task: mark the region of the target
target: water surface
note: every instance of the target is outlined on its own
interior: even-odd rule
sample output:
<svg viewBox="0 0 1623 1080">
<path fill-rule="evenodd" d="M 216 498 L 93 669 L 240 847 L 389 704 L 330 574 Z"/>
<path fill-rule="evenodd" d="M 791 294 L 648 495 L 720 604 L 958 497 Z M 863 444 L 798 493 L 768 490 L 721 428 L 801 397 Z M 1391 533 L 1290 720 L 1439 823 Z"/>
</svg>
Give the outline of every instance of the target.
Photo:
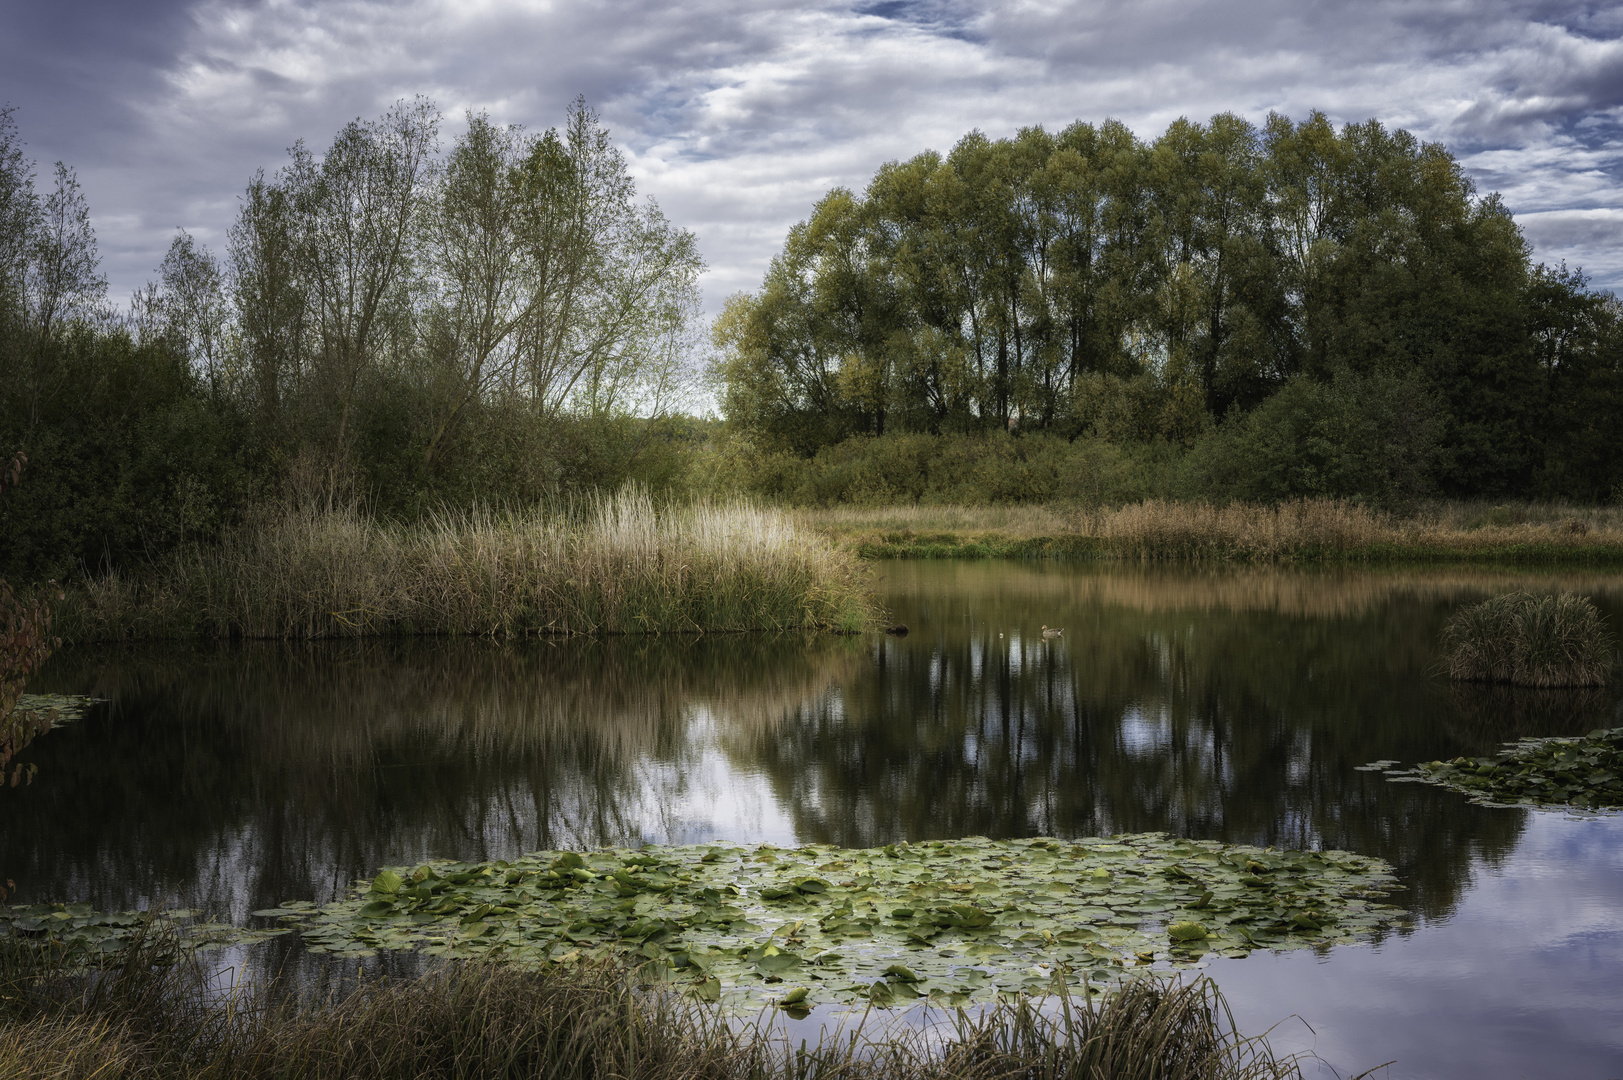
<svg viewBox="0 0 1623 1080">
<path fill-rule="evenodd" d="M 1278 1046 L 1313 1050 L 1345 1075 L 1396 1058 L 1391 1077 L 1623 1076 L 1623 816 L 1476 807 L 1440 788 L 1389 782 L 1357 765 L 1489 753 L 1506 740 L 1621 725 L 1619 690 L 1523 691 L 1451 686 L 1431 673 L 1439 627 L 1454 606 L 1510 588 L 1572 588 L 1593 595 L 1618 626 L 1623 577 L 1580 574 L 1524 576 L 1482 571 L 1207 571 L 966 561 L 880 565 L 881 592 L 907 637 L 713 637 L 504 642 L 451 640 L 66 650 L 30 688 L 100 695 L 110 703 L 35 746 L 36 783 L 0 796 L 0 871 L 19 882 L 19 899 L 87 899 L 103 907 L 194 906 L 237 920 L 286 899 L 326 900 L 382 866 L 438 857 L 496 859 L 539 848 L 715 839 L 857 846 L 965 835 L 1074 837 L 1151 830 L 1244 843 L 1351 849 L 1389 859 L 1407 883 L 1414 928 L 1371 946 L 1221 960 L 1211 966 L 1247 1031 L 1275 1025 Z M 284 965 L 286 941 L 242 959 Z M 1062 638 L 1043 639 L 1040 623 L 1064 627 Z"/>
</svg>

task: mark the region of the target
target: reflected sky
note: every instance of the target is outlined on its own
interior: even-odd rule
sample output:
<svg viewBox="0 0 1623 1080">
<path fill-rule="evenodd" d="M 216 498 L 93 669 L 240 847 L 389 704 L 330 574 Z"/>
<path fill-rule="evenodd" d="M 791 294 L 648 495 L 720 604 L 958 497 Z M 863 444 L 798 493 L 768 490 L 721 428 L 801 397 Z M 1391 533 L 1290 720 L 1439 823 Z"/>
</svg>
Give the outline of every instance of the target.
<svg viewBox="0 0 1623 1080">
<path fill-rule="evenodd" d="M 1391 1076 L 1605 1075 L 1623 1020 L 1623 819 L 1472 806 L 1452 793 L 1356 770 L 1368 761 L 1490 753 L 1506 740 L 1619 725 L 1619 689 L 1544 692 L 1452 686 L 1432 673 L 1438 629 L 1455 606 L 1510 587 L 1571 588 L 1594 595 L 1616 625 L 1623 610 L 1623 577 L 1587 574 L 1527 577 L 1495 571 L 1205 571 L 990 562 L 881 564 L 880 591 L 908 636 L 631 638 L 592 642 L 393 641 L 64 650 L 31 689 L 98 694 L 109 704 L 35 745 L 39 776 L 30 788 L 0 793 L 0 871 L 19 882 L 19 899 L 89 900 L 103 907 L 196 906 L 237 920 L 287 899 L 327 899 L 380 868 L 435 857 L 494 859 L 540 848 L 714 840 L 859 846 L 951 836 L 1094 835 L 1152 830 L 1245 843 L 1349 849 L 1389 859 L 1405 882 L 1416 928 L 1366 947 L 1214 963 L 1246 1030 L 1259 1031 L 1296 1012 L 1313 1027 L 1281 1026 L 1281 1047 L 1314 1050 L 1346 1076 L 1397 1057 Z M 1062 638 L 1043 639 L 1039 624 L 1065 627 Z"/>
</svg>

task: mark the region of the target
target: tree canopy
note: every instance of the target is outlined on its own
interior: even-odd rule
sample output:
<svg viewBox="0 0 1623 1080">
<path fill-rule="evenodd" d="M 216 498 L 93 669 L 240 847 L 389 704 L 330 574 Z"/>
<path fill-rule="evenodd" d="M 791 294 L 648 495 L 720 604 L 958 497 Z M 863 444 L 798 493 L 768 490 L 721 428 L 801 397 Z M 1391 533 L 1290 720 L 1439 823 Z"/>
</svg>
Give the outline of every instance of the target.
<svg viewBox="0 0 1623 1080">
<path fill-rule="evenodd" d="M 1352 427 L 1388 436 L 1395 421 L 1416 455 L 1399 467 L 1450 493 L 1529 493 L 1538 488 L 1597 498 L 1623 478 L 1593 444 L 1592 425 L 1621 421 L 1618 371 L 1623 348 L 1616 300 L 1588 292 L 1581 274 L 1531 264 L 1529 248 L 1498 195 L 1480 195 L 1448 150 L 1372 121 L 1335 128 L 1321 112 L 1298 122 L 1273 114 L 1259 127 L 1233 114 L 1176 123 L 1147 143 L 1118 123 L 1075 123 L 1056 134 L 1032 126 L 1005 140 L 970 132 L 945 155 L 931 151 L 880 168 L 863 193 L 832 189 L 790 233 L 757 292 L 732 297 L 715 327 L 722 406 L 730 423 L 766 448 L 807 455 L 855 435 L 1013 431 L 1195 444 L 1221 422 L 1238 422 L 1297 380 L 1340 387 L 1332 407 L 1377 409 Z M 1304 390 L 1294 402 L 1333 404 Z"/>
</svg>

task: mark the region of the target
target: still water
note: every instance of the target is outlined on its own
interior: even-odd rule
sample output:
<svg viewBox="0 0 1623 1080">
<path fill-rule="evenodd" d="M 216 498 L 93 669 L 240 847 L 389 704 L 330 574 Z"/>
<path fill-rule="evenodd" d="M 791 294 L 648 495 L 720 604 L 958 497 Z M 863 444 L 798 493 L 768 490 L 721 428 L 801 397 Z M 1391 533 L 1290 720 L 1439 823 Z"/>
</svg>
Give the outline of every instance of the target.
<svg viewBox="0 0 1623 1080">
<path fill-rule="evenodd" d="M 1431 673 L 1439 628 L 1453 607 L 1508 588 L 1567 588 L 1593 595 L 1616 626 L 1623 622 L 1623 576 L 1478 571 L 1213 571 L 978 562 L 881 564 L 879 590 L 907 637 L 726 637 L 549 642 L 436 641 L 64 650 L 29 689 L 98 695 L 109 703 L 36 744 L 39 777 L 29 789 L 0 792 L 0 869 L 19 884 L 18 900 L 88 900 L 104 908 L 193 906 L 244 923 L 252 910 L 292 899 L 327 900 L 378 868 L 436 857 L 495 859 L 534 849 L 665 841 L 818 842 L 857 847 L 964 835 L 1069 837 L 1150 830 L 1252 844 L 1348 849 L 1389 859 L 1405 882 L 1414 927 L 1371 946 L 1214 960 L 1210 967 L 1248 1033 L 1271 1028 L 1277 1049 L 1311 1051 L 1344 1076 L 1396 1059 L 1387 1077 L 1623 1077 L 1623 815 L 1480 808 L 1449 792 L 1356 770 L 1366 762 L 1492 753 L 1505 740 L 1623 725 L 1622 689 L 1535 692 L 1452 686 Z M 282 939 L 235 958 L 249 966 L 321 963 Z M 1063 637 L 1044 640 L 1039 624 L 1064 627 Z"/>
</svg>

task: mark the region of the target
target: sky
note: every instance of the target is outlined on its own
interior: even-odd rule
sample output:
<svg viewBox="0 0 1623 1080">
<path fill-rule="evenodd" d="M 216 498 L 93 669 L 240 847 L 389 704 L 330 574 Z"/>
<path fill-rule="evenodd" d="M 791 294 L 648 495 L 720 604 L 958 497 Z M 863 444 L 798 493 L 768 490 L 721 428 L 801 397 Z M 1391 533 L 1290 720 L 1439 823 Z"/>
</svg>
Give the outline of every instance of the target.
<svg viewBox="0 0 1623 1080">
<path fill-rule="evenodd" d="M 468 109 L 538 130 L 560 123 L 571 99 L 583 94 L 628 157 L 641 194 L 654 196 L 670 220 L 694 232 L 710 268 L 702 285 L 710 312 L 730 293 L 756 288 L 787 230 L 833 185 L 861 189 L 881 163 L 949 147 L 972 128 L 1000 138 L 1027 126 L 1118 119 L 1149 140 L 1174 120 L 1234 112 L 1260 124 L 1272 110 L 1299 120 L 1317 108 L 1339 123 L 1374 118 L 1450 147 L 1483 192 L 1500 192 L 1542 261 L 1582 265 L 1595 286 L 1623 291 L 1623 5 L 1502 0 L 1164 0 L 974 3 L 939 0 L 785 4 L 748 0 L 566 2 L 543 0 L 0 0 L 0 104 L 8 104 L 43 181 L 57 159 L 76 169 L 88 198 L 112 297 L 120 302 L 151 278 L 178 227 L 221 253 L 240 193 L 255 169 L 276 170 L 298 138 L 319 149 L 350 119 L 377 116 L 399 98 L 427 94 L 447 116 L 443 135 L 454 138 Z"/>
</svg>

